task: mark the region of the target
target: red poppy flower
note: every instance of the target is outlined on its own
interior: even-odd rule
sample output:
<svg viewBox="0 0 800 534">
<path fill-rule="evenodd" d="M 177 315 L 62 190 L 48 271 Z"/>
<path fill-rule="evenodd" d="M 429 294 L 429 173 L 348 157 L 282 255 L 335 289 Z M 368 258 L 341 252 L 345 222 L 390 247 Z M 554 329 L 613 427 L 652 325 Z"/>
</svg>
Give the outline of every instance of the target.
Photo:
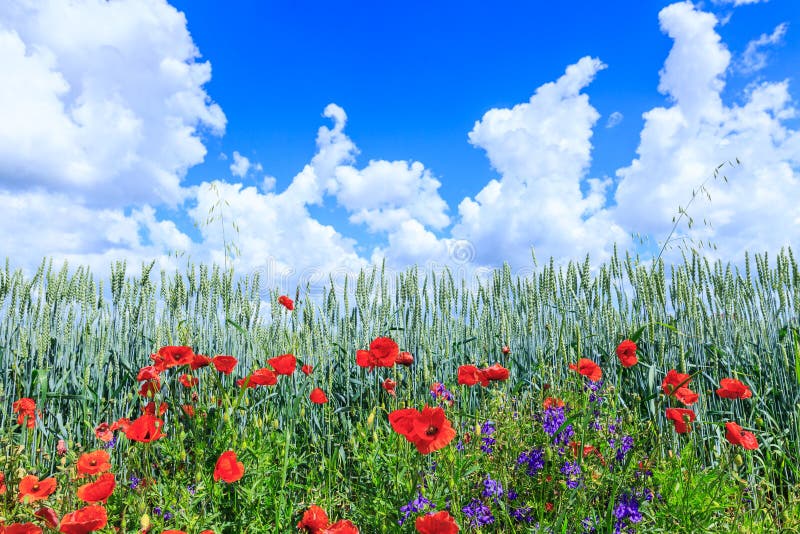
<svg viewBox="0 0 800 534">
<path fill-rule="evenodd" d="M 40 507 L 33 515 L 41 519 L 42 519 L 49 528 L 56 529 L 58 525 L 59 520 L 55 512 L 52 508 L 46 507 Z"/>
<path fill-rule="evenodd" d="M 0 473 L 0 495 L 4 495 L 7 491 L 7 486 L 5 482 L 5 474 L 1 472 Z"/>
<path fill-rule="evenodd" d="M 504 355 L 506 355 L 510 354 L 511 350 L 509 346 L 504 346 L 506 345 L 502 346 L 501 350 Z"/>
<path fill-rule="evenodd" d="M 256 370 L 250 375 L 244 379 L 237 380 L 236 383 L 239 387 L 245 386 L 249 388 L 254 388 L 258 386 L 269 386 L 277 384 L 277 375 L 270 369 L 266 368 L 262 368 Z"/>
<path fill-rule="evenodd" d="M 77 497 L 82 500 L 91 503 L 101 502 L 106 503 L 108 499 L 113 492 L 116 485 L 115 478 L 113 473 L 104 473 L 93 482 L 80 486 L 77 491 Z"/>
<path fill-rule="evenodd" d="M 96 451 L 85 453 L 80 456 L 77 462 L 77 471 L 81 476 L 86 475 L 93 475 L 105 472 L 111 470 L 110 457 L 109 453 L 104 450 L 96 450 Z"/>
<path fill-rule="evenodd" d="M 195 413 L 195 410 L 193 406 L 188 404 L 184 404 L 183 406 L 182 404 L 182 409 L 185 414 L 190 417 L 194 417 Z"/>
<path fill-rule="evenodd" d="M 328 402 L 328 399 L 323 390 L 319 388 L 315 388 L 310 395 L 310 399 L 312 403 L 319 404 L 323 404 Z"/>
<path fill-rule="evenodd" d="M 124 433 L 131 424 L 131 421 L 127 418 L 121 418 L 116 421 L 109 426 L 110 431 L 122 430 Z"/>
<path fill-rule="evenodd" d="M 417 517 L 415 524 L 415 528 L 419 534 L 455 534 L 459 532 L 459 528 L 454 519 L 449 512 L 445 510 Z"/>
<path fill-rule="evenodd" d="M 602 377 L 602 369 L 594 362 L 587 358 L 581 358 L 577 364 L 569 364 L 569 368 L 576 371 L 580 374 L 587 377 L 590 381 L 594 382 L 599 381 Z"/>
<path fill-rule="evenodd" d="M 543 402 L 543 408 L 546 409 L 553 407 L 551 406 L 561 407 L 565 406 L 564 401 L 560 399 L 552 397 L 547 397 Z"/>
<path fill-rule="evenodd" d="M 392 428 L 414 444 L 420 454 L 426 454 L 445 447 L 457 434 L 445 416 L 444 410 L 440 407 L 433 408 L 425 406 L 421 412 L 412 408 L 396 410 L 388 415 Z"/>
<path fill-rule="evenodd" d="M 216 355 L 211 361 L 215 368 L 220 372 L 227 375 L 230 375 L 236 365 L 238 360 L 234 357 L 229 355 Z"/>
<path fill-rule="evenodd" d="M 620 343 L 616 349 L 617 355 L 623 367 L 627 368 L 639 363 L 636 355 L 637 347 L 636 343 L 628 339 L 626 339 Z"/>
<path fill-rule="evenodd" d="M 208 356 L 198 354 L 194 354 L 190 363 L 190 370 L 196 370 L 203 367 L 207 366 L 211 364 L 211 360 Z"/>
<path fill-rule="evenodd" d="M 301 367 L 301 371 L 307 376 L 308 376 L 312 373 L 313 369 L 313 367 L 311 365 L 305 364 Z"/>
<path fill-rule="evenodd" d="M 288 376 L 293 374 L 296 368 L 296 357 L 292 354 L 284 354 L 268 360 L 268 364 L 274 368 L 276 374 L 281 375 L 286 375 Z"/>
<path fill-rule="evenodd" d="M 696 417 L 694 412 L 690 409 L 678 408 L 666 408 L 666 417 L 674 422 L 676 432 L 683 434 L 692 431 L 689 423 L 695 421 Z"/>
<path fill-rule="evenodd" d="M 716 390 L 717 393 L 720 397 L 730 399 L 744 399 L 752 397 L 752 392 L 749 387 L 738 380 L 730 378 L 723 378 L 721 381 L 721 388 Z"/>
<path fill-rule="evenodd" d="M 390 378 L 387 378 L 383 381 L 382 386 L 390 395 L 395 396 L 396 396 L 396 390 L 395 392 L 396 385 L 397 385 L 395 381 Z"/>
<path fill-rule="evenodd" d="M 394 430 L 405 437 L 410 441 L 413 441 L 413 433 L 414 419 L 420 412 L 414 408 L 397 409 L 390 413 L 388 417 L 391 425 Z"/>
<path fill-rule="evenodd" d="M 286 308 L 287 310 L 292 311 L 294 308 L 294 303 L 292 299 L 285 295 L 281 295 L 278 299 L 278 302 Z"/>
<path fill-rule="evenodd" d="M 742 431 L 742 427 L 734 422 L 728 422 L 725 424 L 726 430 L 726 438 L 732 445 L 739 445 L 746 449 L 751 450 L 757 449 L 759 445 L 755 436 L 752 432 Z"/>
<path fill-rule="evenodd" d="M 341 520 L 323 530 L 322 529 L 321 534 L 359 534 L 359 530 L 351 521 L 347 520 Z"/>
<path fill-rule="evenodd" d="M 219 481 L 221 479 L 228 483 L 232 483 L 242 479 L 244 472 L 244 466 L 242 462 L 238 462 L 235 451 L 229 450 L 222 453 L 216 463 L 213 477 L 215 481 Z"/>
<path fill-rule="evenodd" d="M 108 423 L 102 421 L 95 429 L 95 433 L 96 437 L 102 441 L 107 443 L 113 439 L 113 434 Z"/>
<path fill-rule="evenodd" d="M 408 352 L 404 351 L 398 354 L 395 360 L 395 363 L 400 365 L 409 366 L 413 364 L 414 358 L 412 354 Z"/>
<path fill-rule="evenodd" d="M 592 454 L 596 456 L 604 467 L 606 464 L 604 458 L 599 450 L 592 445 L 583 445 L 582 452 L 582 456 L 585 458 Z M 569 444 L 572 454 L 577 457 L 581 443 L 573 441 L 572 440 Z"/>
<path fill-rule="evenodd" d="M 36 501 L 45 499 L 55 491 L 57 483 L 55 478 L 51 477 L 40 481 L 35 475 L 27 475 L 20 480 L 19 485 L 19 501 L 24 502 L 31 503 Z"/>
<path fill-rule="evenodd" d="M 35 420 L 36 404 L 34 400 L 30 398 L 20 398 L 12 404 L 13 412 L 18 414 L 17 424 L 22 425 L 26 424 L 27 428 L 34 428 L 35 424 Z"/>
<path fill-rule="evenodd" d="M 66 534 L 86 534 L 104 528 L 107 523 L 107 513 L 104 507 L 100 505 L 91 505 L 65 515 L 61 520 L 59 532 Z"/>
<path fill-rule="evenodd" d="M 671 369 L 662 382 L 662 389 L 665 394 L 676 397 L 682 403 L 687 406 L 695 403 L 698 399 L 698 395 L 686 386 L 691 382 L 690 374 L 678 373 L 675 369 Z"/>
<path fill-rule="evenodd" d="M 486 378 L 490 381 L 506 381 L 509 377 L 509 370 L 505 368 L 498 363 L 495 364 L 482 370 Z"/>
<path fill-rule="evenodd" d="M 143 397 L 154 397 L 156 393 L 160 392 L 161 386 L 160 380 L 157 376 L 156 378 L 143 382 L 138 394 Z"/>
<path fill-rule="evenodd" d="M 124 431 L 129 440 L 147 443 L 161 438 L 165 436 L 162 431 L 163 421 L 152 415 L 146 414 L 141 416 L 131 423 Z"/>
<path fill-rule="evenodd" d="M 9 525 L 4 526 L 0 526 L 0 531 L 4 534 L 42 534 L 42 529 L 36 525 L 32 523 L 14 523 Z"/>
<path fill-rule="evenodd" d="M 179 380 L 182 385 L 187 388 L 193 387 L 199 383 L 199 378 L 197 377 L 191 376 L 187 374 L 182 374 Z"/>
<path fill-rule="evenodd" d="M 483 386 L 488 386 L 489 380 L 485 373 L 473 365 L 463 365 L 458 368 L 457 380 L 458 384 L 470 386 L 473 386 L 479 383 Z"/>
<path fill-rule="evenodd" d="M 142 412 L 149 415 L 155 416 L 155 404 L 152 400 L 148 404 L 141 408 Z M 168 404 L 165 402 L 161 402 L 158 409 L 159 413 L 159 417 L 164 415 L 168 409 Z"/>
<path fill-rule="evenodd" d="M 189 365 L 192 363 L 194 354 L 192 348 L 187 346 L 166 346 L 159 349 L 157 353 L 150 356 L 154 363 L 155 367 L 159 372 L 176 366 Z"/>
<path fill-rule="evenodd" d="M 137 375 L 137 381 L 145 381 L 159 378 L 160 373 L 153 364 L 149 366 L 145 366 L 140 369 Z"/>
<path fill-rule="evenodd" d="M 304 529 L 312 534 L 316 534 L 318 533 L 329 525 L 329 520 L 325 511 L 317 505 L 312 505 L 304 513 L 300 521 L 297 525 L 297 529 Z"/>
<path fill-rule="evenodd" d="M 368 351 L 362 350 L 357 350 L 356 364 L 361 367 L 366 367 L 371 370 L 375 367 L 393 367 L 399 354 L 399 348 L 396 342 L 387 337 L 378 337 L 372 341 Z"/>
</svg>

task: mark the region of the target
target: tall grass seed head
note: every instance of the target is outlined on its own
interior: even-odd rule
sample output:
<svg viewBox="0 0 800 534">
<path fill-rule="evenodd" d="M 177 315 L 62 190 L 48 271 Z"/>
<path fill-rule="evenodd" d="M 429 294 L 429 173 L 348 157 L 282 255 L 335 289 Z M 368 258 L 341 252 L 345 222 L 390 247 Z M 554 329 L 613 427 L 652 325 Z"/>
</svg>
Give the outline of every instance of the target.
<svg viewBox="0 0 800 534">
<path fill-rule="evenodd" d="M 374 407 L 373 409 L 368 416 L 366 422 L 368 427 L 372 427 L 373 424 L 375 420 L 376 413 L 376 409 Z"/>
</svg>

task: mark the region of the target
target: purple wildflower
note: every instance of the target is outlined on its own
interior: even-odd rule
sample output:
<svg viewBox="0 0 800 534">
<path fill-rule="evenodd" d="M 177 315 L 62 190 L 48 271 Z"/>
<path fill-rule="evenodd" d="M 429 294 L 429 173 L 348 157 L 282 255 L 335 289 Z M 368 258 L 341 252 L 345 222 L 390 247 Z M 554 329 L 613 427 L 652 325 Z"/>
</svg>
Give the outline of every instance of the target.
<svg viewBox="0 0 800 534">
<path fill-rule="evenodd" d="M 566 475 L 566 485 L 571 489 L 577 488 L 582 480 L 580 463 L 576 462 L 572 463 L 567 460 L 560 470 L 560 472 Z"/>
<path fill-rule="evenodd" d="M 401 527 L 412 513 L 424 512 L 426 506 L 432 510 L 436 508 L 433 502 L 424 497 L 421 492 L 418 492 L 418 496 L 407 504 L 399 508 L 399 511 L 405 515 L 397 522 Z"/>
<path fill-rule="evenodd" d="M 486 478 L 483 482 L 484 488 L 481 495 L 486 498 L 492 498 L 496 501 L 503 496 L 503 487 L 499 481 L 492 480 L 488 474 Z"/>
<path fill-rule="evenodd" d="M 477 498 L 473 498 L 473 500 L 467 505 L 462 508 L 462 512 L 469 520 L 471 526 L 478 527 L 494 523 L 495 519 L 491 512 L 490 508 Z"/>
<path fill-rule="evenodd" d="M 526 471 L 529 476 L 535 476 L 538 472 L 544 468 L 544 455 L 543 450 L 535 448 L 527 452 L 521 452 L 517 460 L 517 464 L 520 465 L 526 464 L 527 468 Z"/>
</svg>

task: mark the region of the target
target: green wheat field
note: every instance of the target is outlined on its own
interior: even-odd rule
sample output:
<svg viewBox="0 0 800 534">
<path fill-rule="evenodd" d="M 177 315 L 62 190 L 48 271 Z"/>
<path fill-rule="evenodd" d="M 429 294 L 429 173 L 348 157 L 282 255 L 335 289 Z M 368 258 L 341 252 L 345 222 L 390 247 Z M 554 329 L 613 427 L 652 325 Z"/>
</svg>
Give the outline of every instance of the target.
<svg viewBox="0 0 800 534">
<path fill-rule="evenodd" d="M 460 280 L 449 271 L 425 272 L 415 268 L 391 276 L 378 266 L 325 288 L 302 287 L 287 295 L 295 304 L 290 311 L 276 288 L 263 288 L 257 275 L 241 276 L 224 267 L 187 264 L 181 272 L 155 272 L 152 266 L 113 265 L 110 279 L 100 279 L 84 268 L 45 262 L 29 277 L 7 260 L 0 274 L 0 518 L 3 532 L 365 533 L 658 532 L 800 532 L 800 270 L 790 248 L 773 257 L 748 255 L 735 267 L 684 254 L 682 264 L 667 268 L 616 253 L 606 264 L 539 265 L 529 276 L 515 277 L 507 265 L 484 280 Z M 184 361 L 158 369 L 154 379 L 141 378 L 142 368 L 154 365 L 162 347 L 182 347 L 191 356 L 234 356 L 236 363 L 229 375 L 214 364 L 195 368 Z M 356 357 L 378 338 L 390 338 L 414 361 L 362 367 Z M 664 381 L 671 369 L 691 377 L 674 386 L 697 393 L 697 401 L 685 406 Z M 724 378 L 740 380 L 752 395 L 728 399 L 717 393 Z M 158 431 L 143 439 L 127 426 L 145 415 L 147 404 Z M 728 434 L 729 421 L 754 436 L 758 447 L 745 448 Z M 616 348 L 626 339 L 635 342 L 637 363 L 625 368 Z M 258 370 L 275 381 L 251 387 L 236 385 Z M 293 354 L 297 365 L 282 373 L 269 359 Z M 83 465 L 96 450 L 109 467 L 88 472 Z M 583 373 L 582 359 L 592 360 L 603 373 L 598 381 Z M 670 420 L 667 409 L 690 409 L 697 419 Z M 486 368 L 496 364 L 509 372 L 482 384 Z M 465 366 L 476 366 L 478 384 L 464 384 Z"/>
</svg>

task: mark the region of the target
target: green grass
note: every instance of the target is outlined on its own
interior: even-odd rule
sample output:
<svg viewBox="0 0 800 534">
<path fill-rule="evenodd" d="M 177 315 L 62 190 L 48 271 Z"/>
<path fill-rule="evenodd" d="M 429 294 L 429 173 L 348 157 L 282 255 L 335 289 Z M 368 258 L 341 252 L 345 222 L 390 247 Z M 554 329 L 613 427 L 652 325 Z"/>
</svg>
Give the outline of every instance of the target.
<svg viewBox="0 0 800 534">
<path fill-rule="evenodd" d="M 456 280 L 450 272 L 424 273 L 414 268 L 390 278 L 377 266 L 341 287 L 301 288 L 293 295 L 299 306 L 290 314 L 277 303 L 277 291 L 261 291 L 258 276 L 238 277 L 217 267 L 187 265 L 183 272 L 155 274 L 147 264 L 135 277 L 122 262 L 114 266 L 110 281 L 99 281 L 84 269 L 57 269 L 45 262 L 31 278 L 7 264 L 0 274 L 0 365 L 3 371 L 0 427 L 8 488 L 0 512 L 8 520 L 31 521 L 32 506 L 14 504 L 18 469 L 59 478 L 59 491 L 48 500 L 61 516 L 81 505 L 75 498 L 74 462 L 81 451 L 99 448 L 94 426 L 140 413 L 135 376 L 160 346 L 186 344 L 203 354 L 229 354 L 238 357 L 236 379 L 289 351 L 316 369 L 311 376 L 282 377 L 277 386 L 239 392 L 233 379 L 201 369 L 198 407 L 207 414 L 202 424 L 179 415 L 179 406 L 190 399 L 173 373 L 161 394 L 170 405 L 165 427 L 168 437 L 145 447 L 121 437 L 112 452 L 118 485 L 107 506 L 111 523 L 133 533 L 146 513 L 157 529 L 178 528 L 193 533 L 212 527 L 218 532 L 290 532 L 310 503 L 324 507 L 332 519 L 349 518 L 365 532 L 413 532 L 413 517 L 401 529 L 399 508 L 415 498 L 418 484 L 439 510 L 448 503 L 463 531 L 471 531 L 461 508 L 478 498 L 487 475 L 520 493 L 519 501 L 487 502 L 497 521 L 480 532 L 529 532 L 511 517 L 514 508 L 531 507 L 534 520 L 558 532 L 581 531 L 581 521 L 589 517 L 601 532 L 613 530 L 613 510 L 622 494 L 636 490 L 638 461 L 649 461 L 653 475 L 646 486 L 664 497 L 642 505 L 641 531 L 750 532 L 800 529 L 798 494 L 800 371 L 800 272 L 789 248 L 769 262 L 767 256 L 746 257 L 743 271 L 693 255 L 667 272 L 661 263 L 650 269 L 626 254 L 592 270 L 589 259 L 558 268 L 551 261 L 527 278 L 515 278 L 507 266 L 481 282 Z M 592 457 L 578 459 L 590 475 L 577 491 L 565 488 L 557 451 L 536 478 L 514 468 L 521 452 L 550 445 L 540 423 L 542 399 L 550 394 L 569 400 L 580 437 L 613 458 L 607 434 L 585 434 L 591 406 L 581 378 L 566 366 L 580 357 L 589 357 L 602 366 L 606 388 L 603 420 L 620 417 L 622 431 L 636 438 L 633 452 L 612 473 Z M 444 410 L 459 434 L 448 447 L 424 457 L 388 425 L 387 414 L 396 408 L 432 404 L 429 388 L 442 381 L 457 396 L 455 405 Z M 673 368 L 693 375 L 691 387 L 700 394 L 697 423 L 689 435 L 677 435 L 663 413 L 670 400 L 658 393 L 664 374 Z M 415 365 L 367 372 L 355 365 L 355 353 L 383 334 L 414 355 Z M 497 362 L 511 370 L 511 379 L 488 388 L 456 386 L 459 365 L 485 366 Z M 217 456 L 233 448 L 247 467 L 244 479 L 231 485 L 210 478 Z M 43 415 L 32 432 L 18 426 L 10 405 L 21 396 L 34 398 Z M 735 450 L 725 439 L 725 421 L 735 421 L 758 436 L 758 451 Z M 752 399 L 730 401 L 713 394 L 723 377 L 737 377 L 753 389 Z M 613 350 L 623 338 L 638 336 L 639 365 L 623 371 Z M 492 456 L 480 451 L 474 427 L 488 420 L 495 422 L 497 445 Z M 331 401 L 322 407 L 309 403 L 307 394 L 319 385 Z M 154 478 L 155 485 L 130 490 L 130 475 Z M 379 384 L 388 376 L 397 382 L 398 399 L 388 396 Z M 454 447 L 468 432 L 474 437 L 463 453 Z M 170 522 L 152 513 L 155 505 L 174 514 Z M 54 454 L 58 439 L 68 442 L 67 456 Z"/>
</svg>

